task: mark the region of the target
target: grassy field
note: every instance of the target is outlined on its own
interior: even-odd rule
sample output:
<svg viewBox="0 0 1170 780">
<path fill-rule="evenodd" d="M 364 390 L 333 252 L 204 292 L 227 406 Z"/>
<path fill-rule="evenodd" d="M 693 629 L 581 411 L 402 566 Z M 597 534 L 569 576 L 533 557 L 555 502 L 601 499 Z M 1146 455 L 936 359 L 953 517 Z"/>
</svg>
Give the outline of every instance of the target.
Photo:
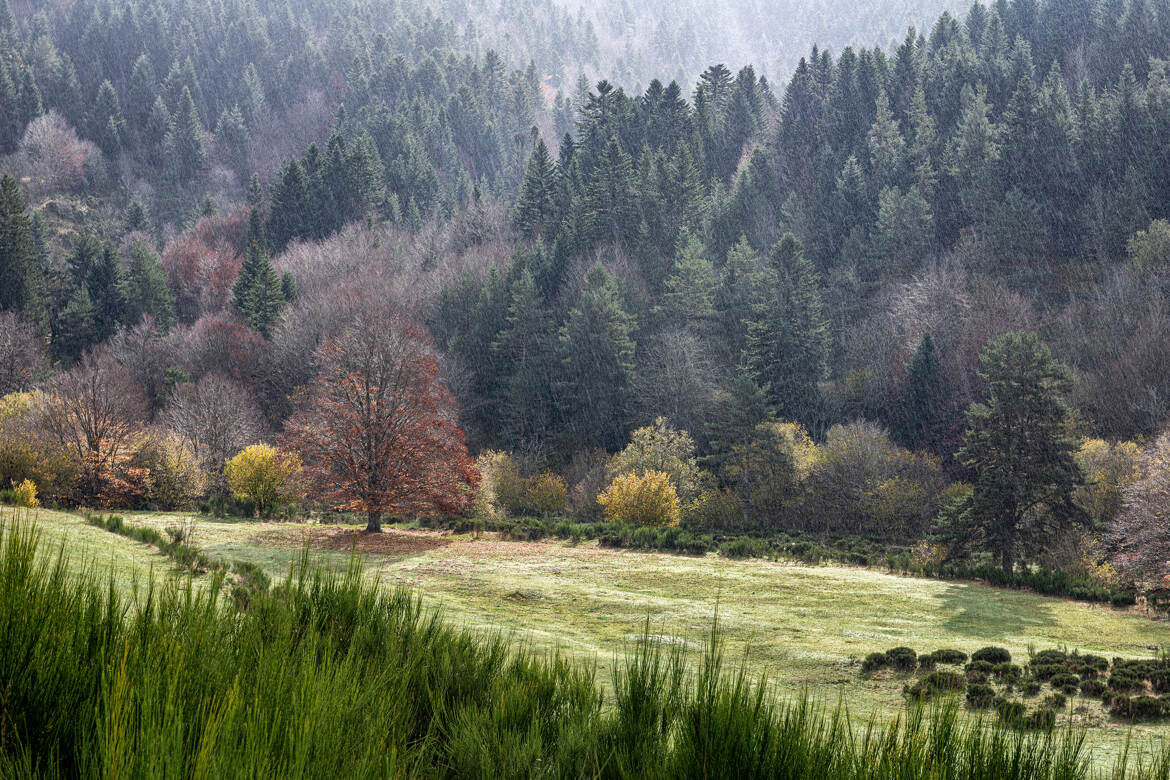
<svg viewBox="0 0 1170 780">
<path fill-rule="evenodd" d="M 858 661 L 869 652 L 904 644 L 923 652 L 951 646 L 968 652 L 990 644 L 1003 646 L 1025 662 L 1028 649 L 1067 648 L 1113 656 L 1149 657 L 1157 646 L 1170 646 L 1170 625 L 1135 610 L 1125 611 L 978 585 L 902 577 L 865 569 L 619 551 L 554 542 L 525 543 L 397 528 L 379 537 L 362 536 L 347 528 L 266 523 L 199 520 L 194 543 L 215 556 L 258 564 L 274 577 L 281 577 L 307 542 L 320 564 L 341 569 L 356 548 L 367 575 L 383 583 L 410 585 L 456 623 L 480 629 L 510 631 L 539 646 L 552 647 L 597 663 L 604 679 L 615 658 L 646 626 L 664 643 L 695 647 L 717 617 L 732 659 L 742 659 L 752 673 L 767 676 L 781 693 L 797 696 L 802 690 L 831 705 L 843 701 L 854 715 L 888 716 L 902 711 L 901 680 L 884 676 L 862 680 Z M 132 542 L 83 524 L 71 514 L 40 512 L 46 539 L 61 541 L 112 572 L 120 586 L 169 568 L 165 559 Z M 1170 735 L 1170 727 L 1155 725 L 1126 726 L 1108 719 L 1097 702 L 1074 701 L 1075 720 L 1092 726 L 1089 741 L 1102 760 L 1117 754 L 1131 736 L 1141 747 Z M 180 519 L 177 515 L 130 514 L 126 521 L 164 528 Z"/>
</svg>

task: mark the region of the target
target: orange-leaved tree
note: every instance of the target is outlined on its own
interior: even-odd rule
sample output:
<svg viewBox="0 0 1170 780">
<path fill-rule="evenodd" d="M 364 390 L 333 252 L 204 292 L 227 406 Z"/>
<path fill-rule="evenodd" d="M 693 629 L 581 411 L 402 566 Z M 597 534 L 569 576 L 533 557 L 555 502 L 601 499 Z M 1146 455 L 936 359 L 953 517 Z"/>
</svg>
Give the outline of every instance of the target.
<svg viewBox="0 0 1170 780">
<path fill-rule="evenodd" d="M 319 352 L 320 369 L 315 382 L 286 427 L 286 444 L 300 452 L 309 477 L 321 497 L 348 511 L 365 512 L 370 532 L 380 532 L 383 514 L 430 516 L 461 514 L 471 506 L 480 477 L 468 455 L 464 435 L 454 421 L 455 401 L 439 379 L 437 359 L 423 333 L 400 317 L 361 316 L 341 337 L 324 345 Z"/>
</svg>

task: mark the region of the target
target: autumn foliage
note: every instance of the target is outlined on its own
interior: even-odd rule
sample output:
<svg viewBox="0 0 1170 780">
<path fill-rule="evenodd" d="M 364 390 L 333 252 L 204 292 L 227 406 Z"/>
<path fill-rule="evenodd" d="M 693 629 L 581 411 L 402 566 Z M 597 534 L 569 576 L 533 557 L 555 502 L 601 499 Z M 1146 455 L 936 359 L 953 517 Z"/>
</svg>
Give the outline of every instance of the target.
<svg viewBox="0 0 1170 780">
<path fill-rule="evenodd" d="M 461 514 L 471 506 L 480 477 L 466 449 L 464 434 L 453 421 L 455 402 L 438 377 L 438 362 L 421 332 L 400 317 L 361 316 L 340 338 L 325 344 L 319 351 L 320 370 L 312 389 L 286 427 L 286 444 L 300 452 L 310 477 L 322 498 L 345 510 L 366 513 L 369 531 L 380 531 L 382 514 L 429 516 Z"/>
<path fill-rule="evenodd" d="M 632 472 L 619 475 L 598 498 L 598 502 L 604 507 L 607 518 L 612 521 L 642 526 L 677 526 L 681 517 L 681 508 L 677 491 L 669 475 L 659 471 L 647 471 L 642 473 Z"/>
</svg>

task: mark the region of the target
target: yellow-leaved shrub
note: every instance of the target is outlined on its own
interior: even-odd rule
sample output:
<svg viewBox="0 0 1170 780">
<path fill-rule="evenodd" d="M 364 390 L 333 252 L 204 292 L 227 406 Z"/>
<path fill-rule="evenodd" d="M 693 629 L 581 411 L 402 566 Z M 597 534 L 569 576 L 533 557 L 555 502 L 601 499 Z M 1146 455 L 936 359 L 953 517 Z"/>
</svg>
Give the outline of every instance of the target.
<svg viewBox="0 0 1170 780">
<path fill-rule="evenodd" d="M 276 508 L 294 501 L 300 496 L 300 479 L 302 465 L 298 456 L 263 443 L 259 443 L 247 447 L 231 459 L 226 461 L 224 473 L 233 497 L 242 503 L 254 507 L 259 514 L 266 515 Z"/>
<path fill-rule="evenodd" d="M 674 526 L 679 524 L 681 516 L 681 506 L 676 487 L 666 473 L 659 471 L 647 471 L 640 473 L 629 473 L 618 475 L 598 498 L 608 520 L 642 526 Z"/>
</svg>

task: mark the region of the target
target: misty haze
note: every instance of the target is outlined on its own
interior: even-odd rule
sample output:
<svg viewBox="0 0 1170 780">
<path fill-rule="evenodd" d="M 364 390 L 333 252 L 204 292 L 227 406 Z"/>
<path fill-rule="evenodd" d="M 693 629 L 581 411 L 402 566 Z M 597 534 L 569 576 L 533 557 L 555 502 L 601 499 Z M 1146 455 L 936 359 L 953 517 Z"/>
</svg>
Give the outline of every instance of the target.
<svg viewBox="0 0 1170 780">
<path fill-rule="evenodd" d="M 1170 780 L 1170 0 L 593 0 L 0 0 L 0 778 L 448 777 Z"/>
</svg>

